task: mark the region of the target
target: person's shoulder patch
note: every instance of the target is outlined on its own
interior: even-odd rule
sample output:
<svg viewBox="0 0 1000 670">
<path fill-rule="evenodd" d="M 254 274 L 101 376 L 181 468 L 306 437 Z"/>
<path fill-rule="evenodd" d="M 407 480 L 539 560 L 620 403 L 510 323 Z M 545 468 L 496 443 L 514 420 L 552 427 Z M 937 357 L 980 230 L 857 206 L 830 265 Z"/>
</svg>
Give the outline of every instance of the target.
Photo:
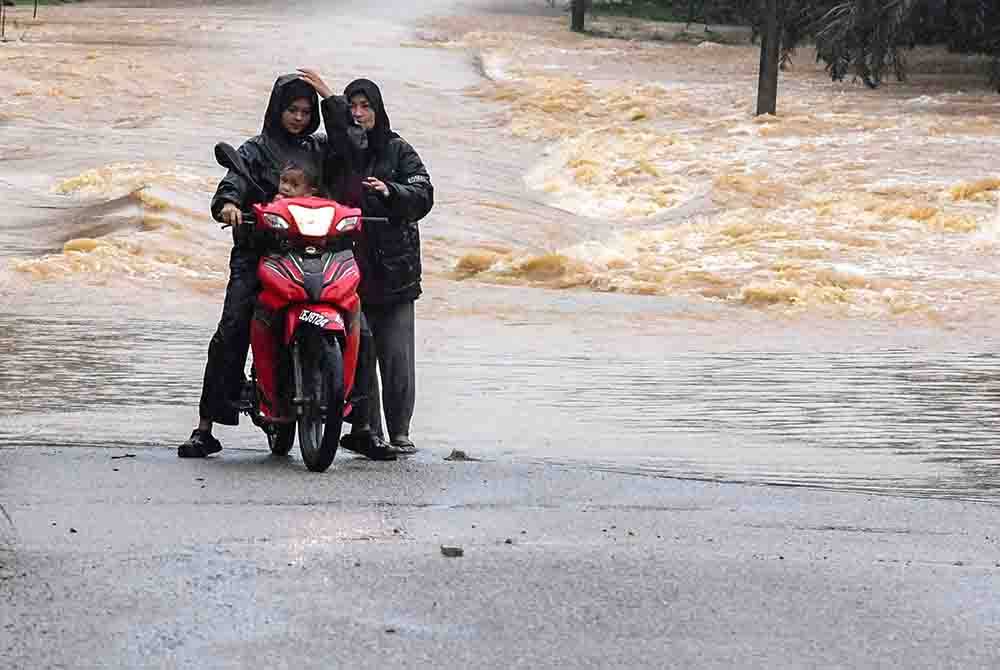
<svg viewBox="0 0 1000 670">
<path fill-rule="evenodd" d="M 410 177 L 406 180 L 408 184 L 429 183 L 430 181 L 429 177 L 425 175 L 419 174 Z"/>
</svg>

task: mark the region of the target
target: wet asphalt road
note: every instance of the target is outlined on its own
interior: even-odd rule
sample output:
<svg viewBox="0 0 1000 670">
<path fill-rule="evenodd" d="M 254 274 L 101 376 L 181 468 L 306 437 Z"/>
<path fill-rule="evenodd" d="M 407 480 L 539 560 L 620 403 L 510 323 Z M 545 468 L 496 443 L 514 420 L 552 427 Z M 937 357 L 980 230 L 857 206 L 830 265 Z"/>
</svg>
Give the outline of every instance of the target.
<svg viewBox="0 0 1000 670">
<path fill-rule="evenodd" d="M 994 507 L 973 503 L 733 485 L 623 475 L 550 465 L 446 461 L 433 445 L 408 463 L 377 464 L 341 455 L 329 474 L 310 475 L 296 458 L 275 460 L 262 450 L 230 449 L 208 461 L 179 461 L 169 449 L 1 448 L 4 503 L 14 523 L 1 534 L 17 549 L 0 553 L 0 666 L 7 668 L 205 668 L 568 667 L 783 668 L 825 667 L 996 668 L 1000 612 L 995 596 L 1000 565 Z M 447 559 L 441 544 L 461 546 L 465 556 Z"/>
</svg>

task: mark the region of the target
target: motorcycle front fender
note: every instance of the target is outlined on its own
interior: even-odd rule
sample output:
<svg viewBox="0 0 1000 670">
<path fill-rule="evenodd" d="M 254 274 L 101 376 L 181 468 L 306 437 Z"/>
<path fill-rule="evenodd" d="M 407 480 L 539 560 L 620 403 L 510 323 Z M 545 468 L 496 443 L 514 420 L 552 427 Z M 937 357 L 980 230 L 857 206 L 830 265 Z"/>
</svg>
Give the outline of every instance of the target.
<svg viewBox="0 0 1000 670">
<path fill-rule="evenodd" d="M 292 305 L 286 313 L 284 341 L 287 346 L 293 339 L 298 328 L 302 326 L 309 326 L 328 331 L 346 333 L 346 327 L 343 317 L 338 310 L 329 305 L 319 304 Z"/>
</svg>

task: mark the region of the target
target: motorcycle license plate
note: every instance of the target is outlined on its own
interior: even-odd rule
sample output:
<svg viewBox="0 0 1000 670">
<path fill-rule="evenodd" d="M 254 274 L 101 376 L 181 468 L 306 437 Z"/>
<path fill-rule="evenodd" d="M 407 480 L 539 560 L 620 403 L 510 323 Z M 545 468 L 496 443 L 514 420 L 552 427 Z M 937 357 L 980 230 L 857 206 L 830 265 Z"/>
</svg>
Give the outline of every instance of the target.
<svg viewBox="0 0 1000 670">
<path fill-rule="evenodd" d="M 300 313 L 299 320 L 301 321 L 321 328 L 325 328 L 332 320 L 339 325 L 341 323 L 341 319 L 337 317 L 332 318 L 320 313 L 309 310 L 304 310 Z"/>
</svg>

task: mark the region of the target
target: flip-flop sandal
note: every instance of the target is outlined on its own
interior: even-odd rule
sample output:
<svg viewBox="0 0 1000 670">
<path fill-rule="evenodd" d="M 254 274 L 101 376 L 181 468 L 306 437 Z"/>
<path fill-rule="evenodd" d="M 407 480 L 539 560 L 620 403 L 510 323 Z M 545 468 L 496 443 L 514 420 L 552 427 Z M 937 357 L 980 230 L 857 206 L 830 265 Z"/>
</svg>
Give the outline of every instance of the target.
<svg viewBox="0 0 1000 670">
<path fill-rule="evenodd" d="M 400 455 L 408 456 L 417 453 L 418 449 L 413 442 L 406 437 L 396 437 L 390 443 L 390 448 L 395 451 Z"/>
<path fill-rule="evenodd" d="M 380 461 L 392 461 L 397 459 L 396 453 L 382 445 L 371 433 L 349 433 L 342 437 L 340 443 L 341 447 L 349 451 L 365 456 L 371 460 Z"/>
</svg>

